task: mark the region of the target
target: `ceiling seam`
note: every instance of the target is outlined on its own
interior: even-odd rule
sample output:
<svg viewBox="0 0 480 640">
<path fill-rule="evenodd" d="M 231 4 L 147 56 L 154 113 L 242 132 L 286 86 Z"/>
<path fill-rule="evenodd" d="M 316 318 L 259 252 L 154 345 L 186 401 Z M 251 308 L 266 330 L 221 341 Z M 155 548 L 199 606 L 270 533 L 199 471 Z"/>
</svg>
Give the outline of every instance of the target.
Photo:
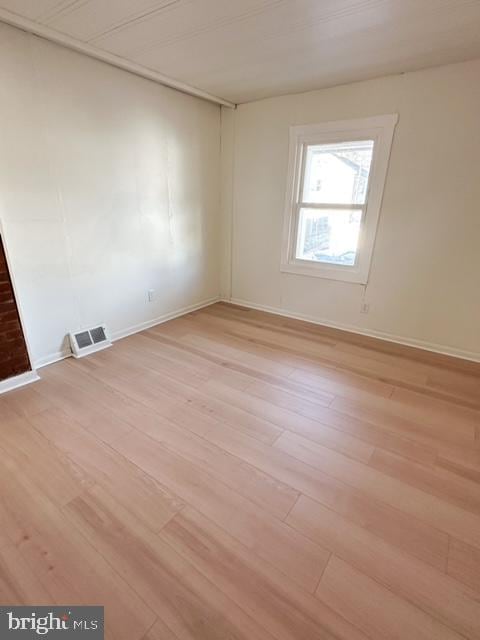
<svg viewBox="0 0 480 640">
<path fill-rule="evenodd" d="M 183 0 L 171 0 L 144 13 L 131 16 L 126 21 L 117 23 L 104 31 L 100 32 L 89 38 L 86 42 L 91 43 L 95 42 L 96 40 L 100 40 L 116 32 L 135 24 L 136 22 L 140 22 L 145 18 L 160 14 L 165 10 L 182 1 Z"/>
<path fill-rule="evenodd" d="M 129 55 L 136 55 L 145 53 L 154 49 L 160 48 L 197 37 L 197 36 L 217 30 L 219 28 L 240 22 L 262 14 L 279 4 L 284 3 L 286 0 L 273 0 L 261 8 L 247 12 L 238 16 L 230 17 L 226 17 L 217 21 L 216 23 L 207 25 L 171 38 L 167 40 L 156 41 L 144 47 L 132 51 Z"/>
<path fill-rule="evenodd" d="M 91 0 L 72 0 L 69 4 L 65 4 L 65 0 L 64 0 L 58 4 L 39 16 L 36 20 L 42 24 L 49 24 L 58 17 L 63 15 L 67 15 L 79 6 L 82 6 L 89 3 Z"/>
</svg>

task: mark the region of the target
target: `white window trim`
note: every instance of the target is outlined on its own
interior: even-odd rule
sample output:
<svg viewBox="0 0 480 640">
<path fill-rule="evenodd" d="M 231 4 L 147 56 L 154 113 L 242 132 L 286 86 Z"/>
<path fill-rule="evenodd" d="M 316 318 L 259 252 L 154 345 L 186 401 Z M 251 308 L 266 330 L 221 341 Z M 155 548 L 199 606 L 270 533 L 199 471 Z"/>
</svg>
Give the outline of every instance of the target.
<svg viewBox="0 0 480 640">
<path fill-rule="evenodd" d="M 398 114 L 391 114 L 366 118 L 290 127 L 290 140 L 286 198 L 280 271 L 285 272 L 357 283 L 366 284 L 368 280 L 389 160 L 395 126 L 398 120 Z M 297 259 L 296 254 L 297 229 L 300 207 L 306 147 L 312 144 L 324 144 L 367 139 L 375 141 L 364 216 L 361 225 L 358 246 L 358 257 L 355 266 L 336 265 Z M 315 208 L 315 204 L 307 204 L 308 208 Z"/>
</svg>

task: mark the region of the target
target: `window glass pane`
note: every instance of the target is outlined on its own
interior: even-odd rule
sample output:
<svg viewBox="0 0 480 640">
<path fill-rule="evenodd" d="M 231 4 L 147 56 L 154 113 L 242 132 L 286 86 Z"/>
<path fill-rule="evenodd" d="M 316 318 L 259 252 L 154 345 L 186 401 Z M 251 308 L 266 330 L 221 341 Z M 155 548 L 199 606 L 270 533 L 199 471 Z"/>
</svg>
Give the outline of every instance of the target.
<svg viewBox="0 0 480 640">
<path fill-rule="evenodd" d="M 297 240 L 296 257 L 298 259 L 338 265 L 351 266 L 355 265 L 362 213 L 360 209 L 345 210 L 331 209 L 304 209 L 300 210 Z"/>
<path fill-rule="evenodd" d="M 330 144 L 308 145 L 307 149 L 303 190 L 303 202 L 309 203 L 364 204 L 365 202 L 374 144 L 374 140 L 365 140 Z"/>
</svg>

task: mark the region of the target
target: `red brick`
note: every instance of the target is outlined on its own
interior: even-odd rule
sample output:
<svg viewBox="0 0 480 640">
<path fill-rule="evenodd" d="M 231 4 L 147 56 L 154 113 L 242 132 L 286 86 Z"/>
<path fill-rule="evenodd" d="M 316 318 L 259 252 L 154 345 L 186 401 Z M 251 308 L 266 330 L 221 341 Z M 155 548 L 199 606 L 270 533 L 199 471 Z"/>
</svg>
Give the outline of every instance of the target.
<svg viewBox="0 0 480 640">
<path fill-rule="evenodd" d="M 17 307 L 15 302 L 13 289 L 10 276 L 8 272 L 5 255 L 2 243 L 0 237 L 0 380 L 20 374 L 30 370 L 30 366 L 24 338 Z"/>
</svg>

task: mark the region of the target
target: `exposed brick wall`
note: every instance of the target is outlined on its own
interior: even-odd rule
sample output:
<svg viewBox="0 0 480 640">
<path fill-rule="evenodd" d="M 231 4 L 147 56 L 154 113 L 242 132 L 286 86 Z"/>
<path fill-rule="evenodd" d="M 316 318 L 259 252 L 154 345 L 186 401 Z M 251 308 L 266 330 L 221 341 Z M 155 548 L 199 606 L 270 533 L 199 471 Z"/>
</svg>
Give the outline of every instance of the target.
<svg viewBox="0 0 480 640">
<path fill-rule="evenodd" d="M 0 380 L 15 376 L 30 370 L 30 365 L 23 333 L 17 308 L 10 276 L 8 271 L 4 249 L 0 237 Z"/>
</svg>

